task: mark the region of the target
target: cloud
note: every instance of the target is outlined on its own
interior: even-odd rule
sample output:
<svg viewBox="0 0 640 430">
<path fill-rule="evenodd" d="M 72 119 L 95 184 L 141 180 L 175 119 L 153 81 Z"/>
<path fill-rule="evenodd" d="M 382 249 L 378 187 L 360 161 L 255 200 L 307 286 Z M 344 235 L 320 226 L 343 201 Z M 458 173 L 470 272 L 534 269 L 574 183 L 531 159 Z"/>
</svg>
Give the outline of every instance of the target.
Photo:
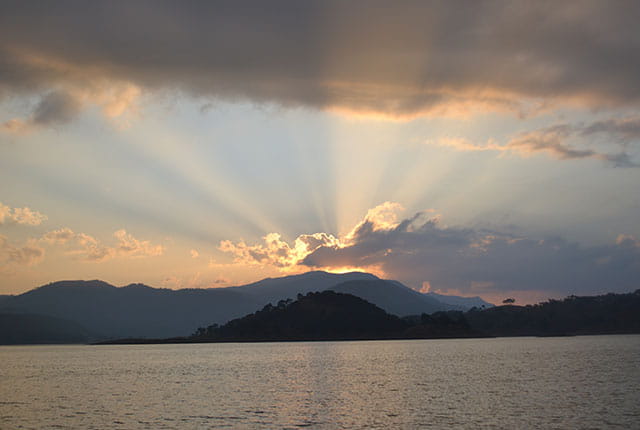
<svg viewBox="0 0 640 430">
<path fill-rule="evenodd" d="M 338 249 L 320 248 L 306 257 L 301 263 L 311 267 L 379 264 L 385 273 L 419 288 L 426 282 L 435 289 L 478 293 L 479 289 L 486 291 L 543 290 L 559 293 L 584 293 L 637 288 L 640 274 L 640 247 L 630 246 L 631 239 L 627 238 L 611 245 L 594 247 L 585 247 L 558 238 L 544 239 L 521 237 L 490 231 L 441 227 L 436 219 L 418 214 L 400 223 L 394 229 L 358 234 L 359 239 L 349 246 Z"/>
<path fill-rule="evenodd" d="M 44 258 L 45 250 L 36 243 L 36 241 L 30 240 L 23 246 L 17 246 L 9 242 L 6 236 L 0 235 L 0 272 L 10 272 L 14 270 L 16 266 L 30 266 L 38 264 Z"/>
<path fill-rule="evenodd" d="M 617 237 L 616 242 L 618 246 L 631 249 L 636 248 L 640 248 L 640 239 L 638 239 L 631 235 L 626 235 L 622 234 Z"/>
<path fill-rule="evenodd" d="M 376 231 L 386 230 L 397 227 L 398 222 L 398 212 L 405 210 L 399 203 L 391 202 L 387 201 L 371 209 L 369 209 L 364 219 L 358 224 L 354 228 L 351 232 L 347 234 L 346 239 L 349 242 L 358 239 L 359 234 Z"/>
<path fill-rule="evenodd" d="M 320 247 L 330 246 L 328 247 L 340 246 L 339 240 L 332 235 L 324 233 L 305 234 L 297 237 L 291 246 L 281 239 L 281 235 L 277 233 L 269 233 L 263 239 L 265 244 L 252 245 L 248 245 L 242 240 L 237 243 L 228 240 L 224 240 L 220 242 L 219 250 L 232 255 L 235 263 L 250 265 L 268 265 L 276 267 L 280 269 L 289 269 L 295 267 L 307 255 Z"/>
<path fill-rule="evenodd" d="M 599 159 L 610 163 L 616 167 L 640 167 L 638 163 L 633 160 L 627 151 L 630 145 L 640 143 L 640 117 L 630 117 L 620 120 L 612 119 L 596 121 L 588 124 L 570 124 L 566 123 L 518 133 L 510 138 L 504 143 L 500 143 L 494 140 L 479 144 L 464 138 L 452 138 L 448 137 L 427 141 L 426 143 L 450 148 L 459 151 L 469 152 L 480 151 L 493 151 L 507 153 L 513 153 L 523 156 L 527 156 L 537 153 L 545 153 L 556 159 L 564 160 L 585 159 Z M 614 146 L 620 149 L 616 152 L 604 152 L 602 146 Z"/>
<path fill-rule="evenodd" d="M 135 110 L 135 105 L 140 94 L 140 89 L 130 84 L 115 83 L 110 85 L 98 85 L 92 84 L 90 88 L 79 88 L 75 86 L 69 86 L 64 89 L 57 89 L 42 95 L 28 116 L 24 118 L 13 118 L 5 122 L 2 126 L 5 132 L 16 134 L 24 134 L 32 132 L 42 127 L 63 125 L 71 121 L 82 112 L 83 107 L 91 104 L 101 106 L 105 117 L 114 118 L 122 117 L 127 113 Z"/>
<path fill-rule="evenodd" d="M 191 276 L 181 277 L 173 275 L 167 277 L 162 280 L 162 285 L 167 288 L 174 289 L 212 288 L 228 285 L 230 283 L 229 279 L 221 276 L 203 279 L 202 274 L 198 272 Z"/>
<path fill-rule="evenodd" d="M 598 155 L 594 150 L 581 150 L 572 148 L 565 143 L 571 132 L 567 127 L 561 126 L 557 126 L 534 131 L 522 133 L 510 140 L 505 146 L 505 150 L 517 152 L 527 155 L 532 153 L 541 152 L 545 152 L 560 160 L 569 159 L 592 158 Z"/>
<path fill-rule="evenodd" d="M 0 94 L 48 94 L 52 91 L 92 91 L 97 87 L 128 85 L 139 90 L 178 90 L 199 98 L 271 102 L 286 106 L 299 106 L 404 117 L 425 114 L 449 114 L 490 109 L 524 112 L 551 104 L 565 104 L 594 107 L 638 106 L 640 99 L 637 17 L 640 9 L 638 2 L 552 1 L 503 3 L 484 1 L 458 3 L 445 1 L 388 3 L 381 1 L 280 1 L 275 5 L 262 2 L 194 2 L 184 3 L 141 1 L 96 6 L 88 2 L 66 1 L 53 3 L 5 2 L 0 20 Z M 61 120 L 71 105 L 59 102 L 44 118 Z"/>
<path fill-rule="evenodd" d="M 67 228 L 63 228 L 51 231 L 44 234 L 41 239 L 51 244 L 64 244 L 76 238 L 76 234 L 71 229 Z"/>
<path fill-rule="evenodd" d="M 28 118 L 24 119 L 15 118 L 8 121 L 3 124 L 4 130 L 13 133 L 26 133 L 43 126 L 49 126 L 63 124 L 72 120 L 81 111 L 81 102 L 77 99 L 66 92 L 58 91 L 52 91 L 42 96 L 35 106 L 31 114 Z"/>
<path fill-rule="evenodd" d="M 42 241 L 51 245 L 66 245 L 68 249 L 67 253 L 74 256 L 80 260 L 98 262 L 105 261 L 112 258 L 119 257 L 145 257 L 162 255 L 165 248 L 161 245 L 154 245 L 149 241 L 137 239 L 123 229 L 117 231 L 113 234 L 117 243 L 113 246 L 108 246 L 101 243 L 92 236 L 82 233 L 76 233 L 67 227 L 45 233 L 41 238 Z"/>
<path fill-rule="evenodd" d="M 330 236 L 331 240 L 297 251 L 274 233 L 265 237 L 266 245 L 233 244 L 227 240 L 220 249 L 236 256 L 239 263 L 272 265 L 290 271 L 306 268 L 322 269 L 343 267 L 360 268 L 375 267 L 387 277 L 399 280 L 418 290 L 426 288 L 437 291 L 456 291 L 462 294 L 498 295 L 502 292 L 518 291 L 525 295 L 533 292 L 545 291 L 553 295 L 586 294 L 636 289 L 640 287 L 640 241 L 631 236 L 620 235 L 615 243 L 591 247 L 569 242 L 561 238 L 540 238 L 517 236 L 494 231 L 442 226 L 439 218 L 431 211 L 419 212 L 408 218 L 402 219 L 385 216 L 386 222 L 378 225 L 376 215 L 398 206 L 388 202 L 374 209 L 343 239 Z"/>
<path fill-rule="evenodd" d="M 190 252 L 191 257 L 195 259 L 199 257 L 199 255 L 200 255 L 198 251 L 194 249 L 191 249 Z"/>
<path fill-rule="evenodd" d="M 117 240 L 117 246 L 114 248 L 117 255 L 132 256 L 157 256 L 162 255 L 164 248 L 160 245 L 152 245 L 150 241 L 136 239 L 131 234 L 127 233 L 123 228 L 114 233 L 114 236 Z"/>
<path fill-rule="evenodd" d="M 583 136 L 602 135 L 608 138 L 612 138 L 616 139 L 621 143 L 625 144 L 632 141 L 640 141 L 640 117 L 628 117 L 621 119 L 611 119 L 596 121 L 580 128 L 580 132 Z"/>
<path fill-rule="evenodd" d="M 0 225 L 5 224 L 16 224 L 34 226 L 40 225 L 43 221 L 47 220 L 47 216 L 39 212 L 34 211 L 27 207 L 19 208 L 12 208 L 3 204 L 0 201 Z"/>
<path fill-rule="evenodd" d="M 42 97 L 42 98 L 33 111 L 32 123 L 36 124 L 40 124 L 44 125 L 54 123 L 62 123 L 67 122 L 73 118 L 79 110 L 80 107 L 78 101 L 68 94 L 61 92 L 51 92 Z"/>
</svg>

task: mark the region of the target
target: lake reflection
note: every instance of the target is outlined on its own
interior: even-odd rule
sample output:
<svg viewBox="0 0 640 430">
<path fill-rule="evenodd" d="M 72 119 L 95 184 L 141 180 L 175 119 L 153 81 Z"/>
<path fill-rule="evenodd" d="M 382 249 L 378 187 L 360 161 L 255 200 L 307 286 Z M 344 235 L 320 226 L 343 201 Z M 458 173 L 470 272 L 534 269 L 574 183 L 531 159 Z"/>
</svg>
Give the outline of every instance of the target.
<svg viewBox="0 0 640 430">
<path fill-rule="evenodd" d="M 49 346 L 1 347 L 0 428 L 116 428 L 127 429 L 200 428 L 541 428 L 634 428 L 640 421 L 640 336 L 596 336 L 592 337 L 342 342 L 115 346 Z"/>
</svg>

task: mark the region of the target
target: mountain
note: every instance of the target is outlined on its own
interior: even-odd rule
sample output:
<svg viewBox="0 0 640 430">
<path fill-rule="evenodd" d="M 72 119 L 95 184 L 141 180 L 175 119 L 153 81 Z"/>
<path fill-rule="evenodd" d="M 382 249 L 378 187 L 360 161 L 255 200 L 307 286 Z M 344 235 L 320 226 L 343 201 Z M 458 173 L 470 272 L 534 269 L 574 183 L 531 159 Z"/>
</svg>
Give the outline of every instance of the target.
<svg viewBox="0 0 640 430">
<path fill-rule="evenodd" d="M 162 338 L 187 335 L 197 327 L 215 323 L 220 324 L 255 311 L 267 304 L 310 292 L 332 289 L 361 297 L 398 316 L 426 313 L 459 308 L 438 301 L 408 288 L 396 281 L 384 281 L 371 274 L 357 272 L 338 274 L 315 271 L 298 275 L 269 279 L 242 286 L 222 288 L 173 290 L 152 288 L 138 283 L 119 288 L 102 281 L 63 281 L 49 284 L 19 295 L 6 297 L 0 303 L 0 312 L 38 314 L 67 319 L 76 322 L 100 338 L 145 337 Z"/>
<path fill-rule="evenodd" d="M 86 343 L 94 337 L 85 329 L 85 328 L 74 322 L 59 318 L 44 315 L 24 314 L 0 314 L 0 344 L 8 345 L 17 344 L 65 343 Z"/>
<path fill-rule="evenodd" d="M 487 308 L 495 306 L 490 303 L 485 301 L 481 298 L 477 296 L 473 297 L 465 297 L 450 295 L 446 295 L 430 292 L 422 294 L 429 297 L 430 297 L 442 303 L 457 307 L 461 310 L 468 310 L 474 307 L 481 308 Z"/>
<path fill-rule="evenodd" d="M 253 283 L 236 287 L 227 287 L 228 290 L 240 292 L 250 297 L 263 304 L 274 303 L 283 299 L 296 298 L 298 294 L 305 294 L 309 292 L 325 290 L 343 282 L 355 280 L 378 280 L 379 278 L 371 274 L 362 272 L 353 272 L 341 274 L 330 273 L 322 271 L 311 271 L 306 273 L 277 278 L 269 278 Z"/>
<path fill-rule="evenodd" d="M 277 278 L 269 278 L 253 283 L 236 287 L 228 287 L 227 289 L 243 293 L 259 302 L 268 303 L 274 303 L 283 299 L 294 298 L 299 294 L 329 289 L 358 296 L 380 307 L 390 313 L 400 316 L 428 313 L 446 310 L 467 310 L 475 306 L 480 307 L 487 307 L 494 306 L 477 297 L 471 298 L 443 295 L 432 293 L 423 294 L 408 287 L 397 281 L 383 280 L 369 273 L 355 272 L 340 274 L 329 273 L 321 271 L 313 271 L 297 275 Z"/>
<path fill-rule="evenodd" d="M 119 288 L 101 281 L 61 281 L 44 286 L 6 300 L 0 303 L 0 311 L 16 313 L 33 313 L 69 319 L 85 327 L 93 333 L 102 338 L 124 337 L 128 336 L 151 337 L 180 336 L 192 332 L 195 327 L 215 321 L 223 322 L 255 310 L 264 304 L 241 294 L 227 289 L 194 289 L 180 290 L 158 289 L 139 284 L 133 284 Z"/>
<path fill-rule="evenodd" d="M 460 309 L 456 306 L 448 305 L 405 286 L 397 281 L 392 281 L 376 279 L 374 280 L 356 280 L 344 282 L 330 288 L 332 290 L 336 292 L 355 295 L 383 309 L 387 312 L 398 316 L 429 314 L 438 311 Z"/>
</svg>

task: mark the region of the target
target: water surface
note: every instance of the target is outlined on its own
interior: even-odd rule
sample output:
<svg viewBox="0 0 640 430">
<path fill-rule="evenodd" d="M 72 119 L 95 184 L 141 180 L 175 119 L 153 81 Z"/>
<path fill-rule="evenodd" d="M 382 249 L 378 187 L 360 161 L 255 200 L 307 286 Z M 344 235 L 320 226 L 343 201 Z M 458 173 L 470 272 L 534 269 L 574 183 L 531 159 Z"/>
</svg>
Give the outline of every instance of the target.
<svg viewBox="0 0 640 430">
<path fill-rule="evenodd" d="M 640 423 L 640 335 L 555 338 L 518 338 L 396 341 L 108 346 L 22 346 L 0 347 L 0 429 L 24 428 L 151 429 L 261 428 L 318 428 L 325 429 L 382 428 L 637 428 Z"/>
</svg>

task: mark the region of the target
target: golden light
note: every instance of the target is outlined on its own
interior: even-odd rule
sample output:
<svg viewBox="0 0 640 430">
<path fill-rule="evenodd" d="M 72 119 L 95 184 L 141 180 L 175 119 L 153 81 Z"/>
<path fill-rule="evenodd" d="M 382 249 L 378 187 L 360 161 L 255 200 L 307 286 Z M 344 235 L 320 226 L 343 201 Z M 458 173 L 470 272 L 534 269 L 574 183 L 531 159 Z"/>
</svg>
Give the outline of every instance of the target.
<svg viewBox="0 0 640 430">
<path fill-rule="evenodd" d="M 336 274 L 342 274 L 354 272 L 363 272 L 370 273 L 382 279 L 386 279 L 387 275 L 386 274 L 379 265 L 372 265 L 370 266 L 363 266 L 359 267 L 355 266 L 340 266 L 332 267 L 324 266 L 320 269 L 326 272 Z"/>
</svg>

